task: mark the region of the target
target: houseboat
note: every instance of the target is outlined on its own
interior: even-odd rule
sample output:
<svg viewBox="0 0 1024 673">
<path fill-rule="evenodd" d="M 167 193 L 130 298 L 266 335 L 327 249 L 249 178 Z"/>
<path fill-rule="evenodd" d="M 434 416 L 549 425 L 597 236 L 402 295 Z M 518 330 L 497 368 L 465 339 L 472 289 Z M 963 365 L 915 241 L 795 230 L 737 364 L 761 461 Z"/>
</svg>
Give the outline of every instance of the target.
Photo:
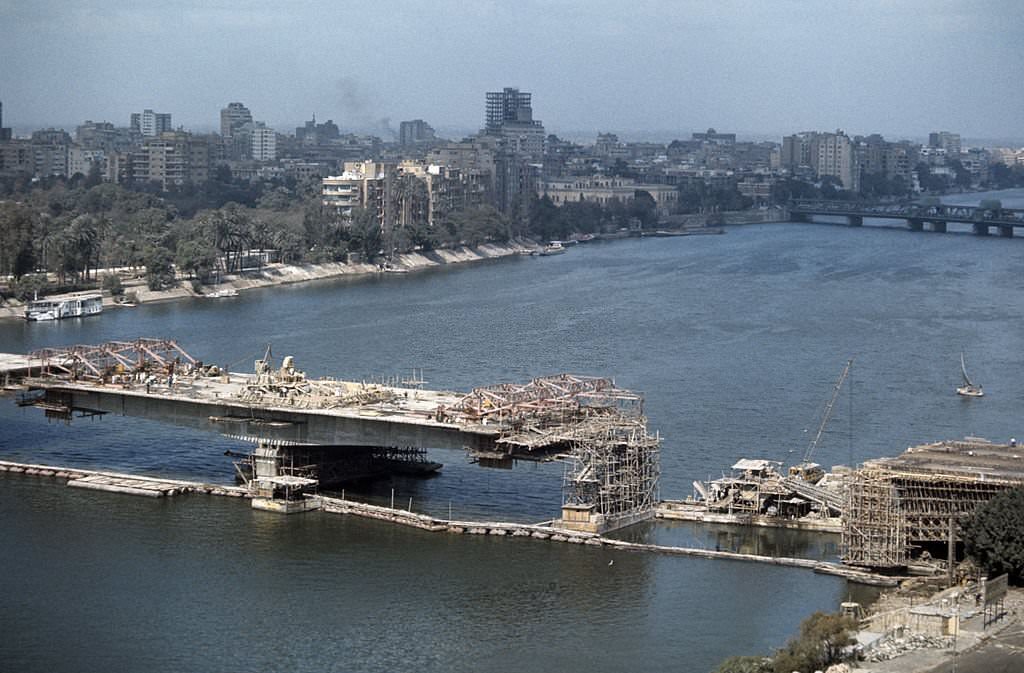
<svg viewBox="0 0 1024 673">
<path fill-rule="evenodd" d="M 78 294 L 58 295 L 51 296 L 41 299 L 34 299 L 28 303 L 25 313 L 26 320 L 34 321 L 57 320 L 72 317 L 82 317 L 101 313 L 103 308 L 102 295 L 98 293 L 76 293 Z"/>
</svg>

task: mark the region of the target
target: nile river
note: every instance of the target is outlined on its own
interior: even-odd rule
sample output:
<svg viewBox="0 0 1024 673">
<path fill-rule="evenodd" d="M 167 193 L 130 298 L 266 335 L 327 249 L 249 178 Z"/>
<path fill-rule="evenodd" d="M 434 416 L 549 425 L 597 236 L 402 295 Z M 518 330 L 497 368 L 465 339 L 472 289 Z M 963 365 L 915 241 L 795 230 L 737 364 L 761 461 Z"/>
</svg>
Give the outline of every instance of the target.
<svg viewBox="0 0 1024 673">
<path fill-rule="evenodd" d="M 97 318 L 49 323 L 0 322 L 0 352 L 146 336 L 172 337 L 201 360 L 247 369 L 271 342 L 275 356 L 291 354 L 308 374 L 367 379 L 422 370 L 430 388 L 461 389 L 564 371 L 613 376 L 619 385 L 645 392 L 650 427 L 663 435 L 661 496 L 685 498 L 693 480 L 718 476 L 741 456 L 794 462 L 802 457 L 843 363 L 854 357 L 853 373 L 814 459 L 831 466 L 896 453 L 915 443 L 977 434 L 997 441 L 1020 435 L 1024 336 L 1024 240 L 810 224 L 767 224 L 731 228 L 722 236 L 645 239 L 578 246 L 559 257 L 510 259 L 398 276 L 251 290 L 234 299 L 180 302 L 109 311 Z M 5 671 L 190 670 L 388 671 L 635 670 L 708 671 L 728 655 L 763 652 L 781 645 L 806 615 L 870 594 L 841 580 L 798 570 L 729 562 L 660 557 L 525 540 L 438 535 L 318 512 L 286 518 L 249 509 L 246 502 L 191 496 L 156 501 L 66 489 L 51 480 L 0 475 L 0 629 Z M 0 459 L 89 467 L 230 483 L 234 471 L 223 450 L 247 448 L 231 440 L 116 416 L 48 424 L 40 412 L 0 398 Z M 399 479 L 368 488 L 360 497 L 383 502 L 394 488 L 399 501 L 432 513 L 538 522 L 558 514 L 561 465 L 518 464 L 514 470 L 481 469 L 460 452 L 438 451 L 442 475 L 426 481 Z M 832 559 L 838 552 L 835 537 L 656 523 L 620 533 L 653 541 Z M 961 349 L 987 397 L 977 400 L 956 397 Z M 1024 191 L 955 197 L 965 203 L 996 195 L 1008 206 L 1024 207 Z"/>
</svg>

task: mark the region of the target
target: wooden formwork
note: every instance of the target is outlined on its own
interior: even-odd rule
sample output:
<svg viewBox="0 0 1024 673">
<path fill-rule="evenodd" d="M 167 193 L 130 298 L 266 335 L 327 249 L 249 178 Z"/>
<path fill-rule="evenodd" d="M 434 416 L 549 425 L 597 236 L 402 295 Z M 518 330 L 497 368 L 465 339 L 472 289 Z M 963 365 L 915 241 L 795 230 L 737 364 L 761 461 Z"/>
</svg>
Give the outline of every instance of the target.
<svg viewBox="0 0 1024 673">
<path fill-rule="evenodd" d="M 977 439 L 940 442 L 913 447 L 899 457 L 869 461 L 853 474 L 847 492 L 843 516 L 842 557 L 846 564 L 877 568 L 898 568 L 908 564 L 916 547 L 931 543 L 955 545 L 962 540 L 960 526 L 982 504 L 1004 489 L 1024 485 L 1024 452 L 1013 442 L 1003 445 Z"/>
</svg>

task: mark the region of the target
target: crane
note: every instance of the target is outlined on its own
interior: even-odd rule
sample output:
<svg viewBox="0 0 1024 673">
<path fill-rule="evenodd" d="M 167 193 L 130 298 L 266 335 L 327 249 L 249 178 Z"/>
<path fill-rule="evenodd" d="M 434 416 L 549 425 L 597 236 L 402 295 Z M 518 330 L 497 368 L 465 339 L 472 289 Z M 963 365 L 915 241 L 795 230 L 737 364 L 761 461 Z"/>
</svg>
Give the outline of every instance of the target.
<svg viewBox="0 0 1024 673">
<path fill-rule="evenodd" d="M 853 363 L 853 359 L 849 359 L 846 364 L 840 376 L 834 385 L 832 394 L 824 410 L 820 424 L 815 435 L 811 440 L 804 454 L 802 461 L 789 469 L 790 476 L 796 476 L 813 483 L 819 480 L 824 475 L 820 465 L 810 462 L 832 414 L 834 406 L 844 382 L 848 376 Z"/>
</svg>

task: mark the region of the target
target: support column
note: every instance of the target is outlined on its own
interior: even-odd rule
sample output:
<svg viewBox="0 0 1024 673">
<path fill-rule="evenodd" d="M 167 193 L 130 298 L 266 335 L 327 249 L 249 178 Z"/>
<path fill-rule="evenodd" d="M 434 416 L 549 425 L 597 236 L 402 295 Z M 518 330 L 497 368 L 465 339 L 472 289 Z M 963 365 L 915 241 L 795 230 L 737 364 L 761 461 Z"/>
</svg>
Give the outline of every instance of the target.
<svg viewBox="0 0 1024 673">
<path fill-rule="evenodd" d="M 290 514 L 319 509 L 319 499 L 305 497 L 305 492 L 316 488 L 317 480 L 290 474 L 283 464 L 288 458 L 287 448 L 260 441 L 255 450 L 253 456 L 253 474 L 249 486 L 252 497 L 251 504 L 253 508 L 277 513 Z"/>
<path fill-rule="evenodd" d="M 863 226 L 863 217 L 861 216 L 851 215 L 847 217 L 849 226 L 854 226 L 856 227 Z"/>
<path fill-rule="evenodd" d="M 944 221 L 933 221 L 931 224 L 931 228 L 933 232 L 940 233 L 947 233 L 947 223 Z"/>
<path fill-rule="evenodd" d="M 913 231 L 923 231 L 924 225 L 923 220 L 915 218 L 911 218 L 907 220 L 909 228 Z"/>
<path fill-rule="evenodd" d="M 999 235 L 1002 237 L 1013 237 L 1014 235 L 1013 230 L 1013 226 L 999 225 Z"/>
<path fill-rule="evenodd" d="M 987 224 L 979 223 L 973 223 L 973 232 L 977 235 L 982 236 L 986 236 L 990 233 L 989 228 Z"/>
</svg>

